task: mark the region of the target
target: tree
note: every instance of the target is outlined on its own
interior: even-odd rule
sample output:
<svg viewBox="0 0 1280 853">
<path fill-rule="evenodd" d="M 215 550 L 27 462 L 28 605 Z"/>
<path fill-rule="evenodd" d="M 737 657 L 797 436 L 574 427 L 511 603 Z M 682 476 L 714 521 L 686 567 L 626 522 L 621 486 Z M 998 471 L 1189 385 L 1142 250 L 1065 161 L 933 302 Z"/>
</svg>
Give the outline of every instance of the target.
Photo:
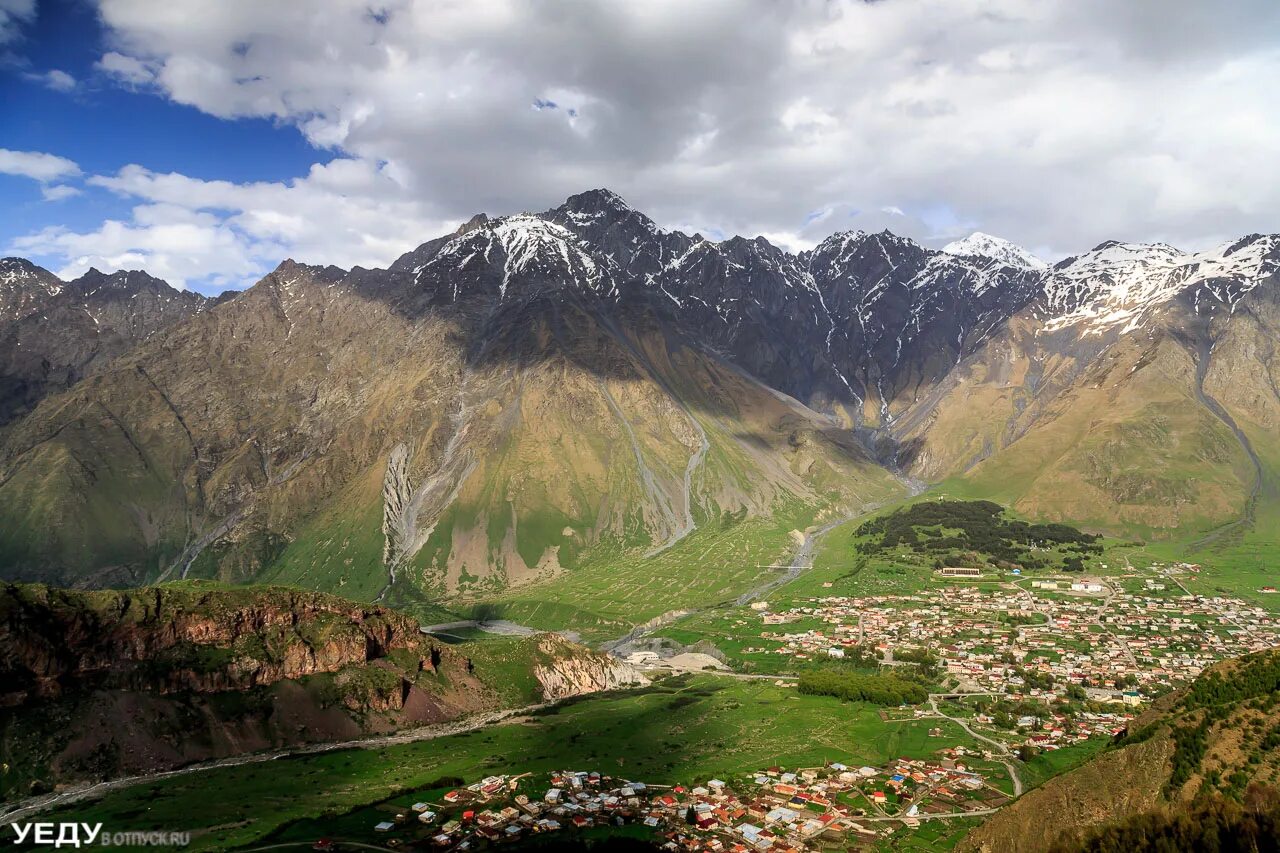
<svg viewBox="0 0 1280 853">
<path fill-rule="evenodd" d="M 685 815 L 685 819 L 688 824 L 692 825 L 697 823 L 697 813 L 694 806 L 690 805 L 686 811 Z"/>
<path fill-rule="evenodd" d="M 438 647 L 432 646 L 430 652 L 430 660 L 433 671 L 438 672 L 442 661 L 442 655 Z"/>
</svg>

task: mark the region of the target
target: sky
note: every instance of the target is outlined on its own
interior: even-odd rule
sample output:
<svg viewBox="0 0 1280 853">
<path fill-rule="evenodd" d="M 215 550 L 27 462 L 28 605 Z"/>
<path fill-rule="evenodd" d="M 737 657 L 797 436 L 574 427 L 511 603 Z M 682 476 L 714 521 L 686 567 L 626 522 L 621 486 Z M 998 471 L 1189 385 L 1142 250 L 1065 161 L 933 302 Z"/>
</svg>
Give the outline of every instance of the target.
<svg viewBox="0 0 1280 853">
<path fill-rule="evenodd" d="M 326 0 L 309 3 L 234 0 L 0 0 L 0 254 L 25 256 L 69 279 L 88 270 L 144 269 L 179 286 L 210 293 L 248 286 L 287 257 L 310 263 L 379 266 L 482 211 L 492 215 L 552 208 L 575 192 L 607 186 L 665 226 L 712 235 L 760 235 L 797 251 L 836 231 L 886 228 L 934 247 L 977 230 L 1007 238 L 1052 261 L 1113 238 L 1202 249 L 1248 233 L 1277 231 L 1280 183 L 1274 179 L 1280 132 L 1280 4 L 1273 0 L 734 0 L 598 0 Z"/>
</svg>

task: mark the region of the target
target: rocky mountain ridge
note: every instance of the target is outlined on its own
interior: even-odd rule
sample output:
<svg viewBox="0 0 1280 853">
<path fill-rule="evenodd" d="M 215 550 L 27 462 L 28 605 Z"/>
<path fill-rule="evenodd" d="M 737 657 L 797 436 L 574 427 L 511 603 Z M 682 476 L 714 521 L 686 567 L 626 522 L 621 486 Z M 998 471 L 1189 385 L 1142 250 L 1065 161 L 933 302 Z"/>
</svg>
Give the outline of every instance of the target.
<svg viewBox="0 0 1280 853">
<path fill-rule="evenodd" d="M 180 323 L 233 294 L 211 299 L 192 292 L 178 290 L 142 271 L 121 271 L 106 275 L 94 268 L 68 283 L 21 258 L 0 258 L 0 427 L 29 410 L 45 396 L 63 390 L 154 335 Z"/>
<path fill-rule="evenodd" d="M 155 587 L 141 590 L 84 592 L 7 583 L 0 591 L 0 646 L 4 649 L 1 704 L 14 705 L 85 689 L 141 689 L 160 694 L 181 691 L 210 692 L 247 689 L 378 661 L 397 651 L 411 652 L 421 670 L 432 666 L 428 647 L 411 618 L 384 607 L 359 605 L 325 594 L 283 589 L 236 591 L 201 587 Z"/>
<path fill-rule="evenodd" d="M 1250 515 L 1273 471 L 1265 452 L 1280 424 L 1274 345 L 1280 239 L 1255 235 L 1205 254 L 1111 243 L 1043 270 L 1017 248 L 981 234 L 939 252 L 889 233 L 836 233 L 808 252 L 789 254 L 761 238 L 714 241 L 664 229 L 608 191 L 597 189 L 540 214 L 474 218 L 454 233 L 426 242 L 384 270 L 321 268 L 288 261 L 248 291 L 195 309 L 142 340 L 3 428 L 0 443 L 0 563 L 13 576 L 98 586 L 174 577 L 267 578 L 378 599 L 401 587 L 434 597 L 498 592 L 606 553 L 658 553 L 722 518 L 768 518 L 782 505 L 851 511 L 900 492 L 899 475 L 931 483 L 954 477 L 1032 516 L 1136 528 L 1143 535 L 1212 528 Z M 44 298 L 125 290 L 79 284 Z"/>
</svg>

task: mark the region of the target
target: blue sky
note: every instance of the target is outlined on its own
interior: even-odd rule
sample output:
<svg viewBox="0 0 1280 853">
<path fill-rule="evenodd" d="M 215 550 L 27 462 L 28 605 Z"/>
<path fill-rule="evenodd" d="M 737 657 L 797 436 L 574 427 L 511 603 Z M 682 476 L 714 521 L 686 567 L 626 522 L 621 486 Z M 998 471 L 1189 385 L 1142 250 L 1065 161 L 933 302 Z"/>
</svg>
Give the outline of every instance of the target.
<svg viewBox="0 0 1280 853">
<path fill-rule="evenodd" d="M 147 92 L 121 85 L 93 67 L 107 49 L 105 33 L 94 5 L 74 0 L 39 3 L 34 19 L 21 28 L 21 35 L 0 75 L 0 146 L 13 150 L 47 152 L 75 161 L 85 174 L 109 174 L 131 163 L 143 163 L 156 172 L 176 172 L 199 178 L 236 181 L 276 181 L 305 174 L 313 163 L 331 160 L 334 154 L 315 148 L 292 126 L 261 118 L 222 119 Z M 55 225 L 75 230 L 94 228 L 106 219 L 128 219 L 133 203 L 116 192 L 71 181 L 82 194 L 56 202 L 45 201 L 40 184 L 22 176 L 0 174 L 0 248 L 17 236 Z M 76 79 L 75 88 L 64 92 L 49 86 L 42 76 L 57 69 Z M 62 259 L 54 255 L 32 258 L 57 270 Z"/>
<path fill-rule="evenodd" d="M 492 214 L 545 209 L 586 188 L 608 186 L 664 225 L 712 235 L 761 235 L 791 250 L 809 246 L 836 230 L 887 228 L 935 247 L 976 229 L 1011 239 L 1052 261 L 1109 239 L 1167 242 L 1195 250 L 1252 232 L 1276 230 L 1280 183 L 1269 181 L 1280 136 L 1280 5 L 1270 0 L 1136 0 L 1118 6 L 1109 0 L 835 0 L 822 4 L 765 0 L 650 0 L 642 4 L 509 0 L 383 0 L 374 14 L 366 0 L 266 3 L 256 0 L 0 0 L 0 252 L 28 256 L 67 278 L 88 269 L 145 268 L 175 284 L 210 292 L 249 285 L 285 257 L 316 263 L 380 265 L 482 211 Z"/>
</svg>

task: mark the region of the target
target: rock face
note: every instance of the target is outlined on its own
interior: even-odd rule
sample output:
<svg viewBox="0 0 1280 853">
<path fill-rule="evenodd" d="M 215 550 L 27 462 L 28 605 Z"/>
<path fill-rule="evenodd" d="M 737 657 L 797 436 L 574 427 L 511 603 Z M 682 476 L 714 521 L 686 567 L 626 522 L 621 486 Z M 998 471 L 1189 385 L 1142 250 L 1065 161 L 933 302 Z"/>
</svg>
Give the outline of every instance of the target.
<svg viewBox="0 0 1280 853">
<path fill-rule="evenodd" d="M 155 334 L 194 316 L 216 300 L 170 287 L 167 283 L 140 271 L 123 271 L 108 275 L 93 269 L 74 281 L 64 283 L 48 271 L 16 258 L 0 258 L 0 427 L 28 411 L 44 397 L 68 387 Z"/>
<path fill-rule="evenodd" d="M 473 712 L 498 710 L 511 705 L 647 684 L 647 680 L 627 665 L 554 635 L 539 636 L 531 649 L 520 646 L 501 667 L 473 663 L 467 652 L 426 637 L 412 619 L 386 607 L 358 603 L 325 594 L 271 587 L 225 588 L 206 582 L 188 582 L 128 591 L 77 591 L 18 584 L 0 585 L 0 760 L 8 768 L 0 777 L 0 797 L 21 797 L 62 784 L 164 770 L 192 762 L 293 745 L 351 739 L 451 721 Z M 526 697 L 511 689 L 516 684 L 539 685 Z"/>
<path fill-rule="evenodd" d="M 538 662 L 534 668 L 534 675 L 540 685 L 545 699 L 551 700 L 609 690 L 645 686 L 651 682 L 640 671 L 608 654 L 587 651 L 553 634 L 546 634 L 539 638 L 537 649 Z"/>
<path fill-rule="evenodd" d="M 15 584 L 0 586 L 0 704 L 16 705 L 87 689 L 130 689 L 162 694 L 181 691 L 207 693 L 267 686 L 281 681 L 375 663 L 400 650 L 413 659 L 414 670 L 430 669 L 430 654 L 413 620 L 386 608 L 363 606 L 329 595 L 291 590 L 230 590 L 202 587 L 161 587 L 132 591 L 81 592 Z"/>
<path fill-rule="evenodd" d="M 1047 269 L 1024 250 L 981 234 L 936 251 L 889 233 L 836 233 L 811 251 L 791 255 L 759 238 L 715 241 L 664 229 L 608 191 L 596 189 L 545 212 L 474 220 L 407 253 L 385 270 L 321 268 L 287 261 L 251 289 L 215 304 L 192 302 L 132 273 L 62 284 L 27 263 L 8 261 L 1 294 L 10 362 L 0 372 L 14 388 L 11 421 L 0 429 L 0 569 L 9 577 L 84 586 L 130 585 L 183 577 L 280 581 L 382 601 L 491 592 L 621 552 L 644 556 L 679 544 L 701 525 L 772 516 L 781 505 L 850 511 L 903 494 L 898 474 L 933 483 L 952 477 L 1029 515 L 1157 537 L 1280 513 L 1273 446 L 1280 436 L 1275 339 L 1280 237 L 1254 235 L 1197 255 L 1162 246 L 1108 243 Z M 47 321 L 90 348 L 71 357 L 29 356 L 40 340 L 60 340 Z M 154 310 L 110 314 L 93 300 L 132 289 Z"/>
</svg>

